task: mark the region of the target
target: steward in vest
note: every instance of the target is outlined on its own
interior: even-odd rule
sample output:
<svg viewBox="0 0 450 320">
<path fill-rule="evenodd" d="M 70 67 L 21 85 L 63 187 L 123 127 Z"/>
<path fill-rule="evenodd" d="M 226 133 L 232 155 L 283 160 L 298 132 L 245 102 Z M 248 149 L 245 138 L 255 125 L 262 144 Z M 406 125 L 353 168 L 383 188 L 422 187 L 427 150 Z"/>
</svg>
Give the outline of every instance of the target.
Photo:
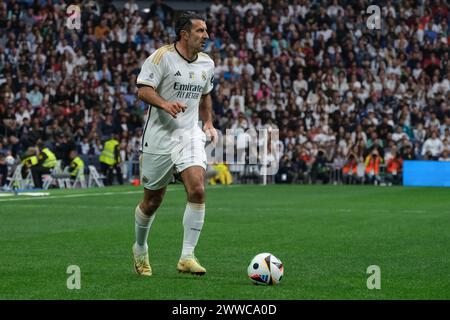
<svg viewBox="0 0 450 320">
<path fill-rule="evenodd" d="M 114 178 L 114 170 L 116 173 L 118 182 L 121 186 L 123 183 L 123 179 L 120 165 L 121 163 L 121 159 L 119 149 L 119 142 L 117 139 L 117 134 L 113 134 L 112 138 L 111 138 L 105 142 L 102 152 L 99 158 L 101 165 L 102 173 L 107 177 L 105 185 L 112 185 Z"/>
<path fill-rule="evenodd" d="M 79 173 L 80 173 L 80 175 L 84 176 L 84 169 L 85 165 L 83 160 L 80 158 L 75 150 L 71 150 L 69 154 L 70 163 L 69 166 L 69 171 L 71 176 L 71 180 L 75 180 Z"/>
<path fill-rule="evenodd" d="M 224 163 L 219 163 L 215 165 L 214 164 L 213 168 L 217 174 L 212 178 L 209 181 L 211 185 L 216 185 L 217 181 L 224 185 L 229 185 L 233 182 L 232 176 L 229 170 L 227 165 Z"/>
<path fill-rule="evenodd" d="M 56 165 L 57 160 L 55 155 L 50 149 L 46 147 L 41 143 L 38 146 L 39 152 L 37 157 L 38 161 L 37 165 L 32 166 L 31 169 L 34 184 L 36 188 L 42 188 L 42 175 L 46 174 L 50 174 L 52 170 Z"/>
<path fill-rule="evenodd" d="M 31 167 L 37 165 L 38 163 L 37 152 L 38 152 L 37 148 L 31 147 L 29 147 L 25 153 L 21 155 L 21 162 L 22 166 L 21 173 L 23 179 L 27 179 L 26 178 Z"/>
</svg>

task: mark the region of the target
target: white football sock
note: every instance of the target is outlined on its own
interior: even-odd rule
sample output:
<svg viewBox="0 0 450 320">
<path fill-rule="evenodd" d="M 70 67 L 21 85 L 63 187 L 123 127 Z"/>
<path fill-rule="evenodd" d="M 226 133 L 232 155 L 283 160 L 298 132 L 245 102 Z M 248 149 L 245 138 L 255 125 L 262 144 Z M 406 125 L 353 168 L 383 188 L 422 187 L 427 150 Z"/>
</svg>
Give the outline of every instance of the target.
<svg viewBox="0 0 450 320">
<path fill-rule="evenodd" d="M 137 254 L 142 254 L 148 252 L 148 247 L 147 242 L 149 231 L 155 216 L 155 213 L 150 217 L 146 216 L 142 211 L 138 205 L 135 210 L 135 231 L 136 237 L 135 250 Z"/>
<path fill-rule="evenodd" d="M 183 245 L 181 257 L 182 259 L 189 258 L 193 257 L 194 250 L 197 244 L 201 231 L 204 222 L 205 210 L 205 204 L 200 204 L 187 202 L 183 220 L 184 232 Z"/>
</svg>

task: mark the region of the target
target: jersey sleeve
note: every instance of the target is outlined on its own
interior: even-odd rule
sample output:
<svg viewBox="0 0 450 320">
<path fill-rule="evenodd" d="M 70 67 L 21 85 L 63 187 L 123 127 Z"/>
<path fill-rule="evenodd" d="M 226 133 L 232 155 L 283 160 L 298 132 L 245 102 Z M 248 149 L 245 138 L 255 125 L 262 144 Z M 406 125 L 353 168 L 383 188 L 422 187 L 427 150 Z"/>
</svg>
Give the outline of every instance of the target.
<svg viewBox="0 0 450 320">
<path fill-rule="evenodd" d="M 150 86 L 156 89 L 162 80 L 164 72 L 164 59 L 158 60 L 155 61 L 154 55 L 158 52 L 156 52 L 146 59 L 146 60 L 142 66 L 136 82 L 137 85 L 145 85 Z"/>
<path fill-rule="evenodd" d="M 214 65 L 213 63 L 211 70 L 210 68 L 208 79 L 202 93 L 202 95 L 208 95 L 213 90 L 214 86 Z"/>
</svg>

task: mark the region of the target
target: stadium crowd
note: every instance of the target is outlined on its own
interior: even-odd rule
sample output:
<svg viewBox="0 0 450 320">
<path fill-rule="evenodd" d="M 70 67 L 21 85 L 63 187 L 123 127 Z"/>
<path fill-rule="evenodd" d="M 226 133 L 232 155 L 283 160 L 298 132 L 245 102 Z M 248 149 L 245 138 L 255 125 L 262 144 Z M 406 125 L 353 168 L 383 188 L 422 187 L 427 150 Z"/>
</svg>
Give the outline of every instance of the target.
<svg viewBox="0 0 450 320">
<path fill-rule="evenodd" d="M 278 128 L 283 149 L 275 182 L 328 182 L 336 170 L 344 184 L 363 179 L 370 184 L 379 182 L 382 171 L 388 183 L 401 184 L 402 160 L 409 159 L 450 161 L 450 68 L 449 64 L 450 18 L 448 5 L 440 0 L 355 1 L 261 0 L 215 1 L 208 8 L 206 15 L 210 39 L 205 50 L 214 60 L 216 68 L 213 102 L 216 127 L 223 131 L 231 129 L 240 134 L 251 128 Z M 119 150 L 123 162 L 137 159 L 146 109 L 143 103 L 136 99 L 136 78 L 145 59 L 157 48 L 175 40 L 174 23 L 176 12 L 169 2 L 154 1 L 149 8 L 142 8 L 132 0 L 124 1 L 123 7 L 115 7 L 111 1 L 72 2 L 81 6 L 81 29 L 70 29 L 66 23 L 68 2 L 48 0 L 13 0 L 0 2 L 0 150 L 1 184 L 5 183 L 6 157 L 17 159 L 40 139 L 67 165 L 70 150 L 75 149 L 84 161 L 97 166 L 104 142 L 116 133 L 119 137 Z M 377 3 L 381 9 L 380 29 L 369 29 L 367 7 Z M 130 168 L 123 167 L 123 174 L 130 176 Z M 357 166 L 363 166 L 362 176 Z"/>
</svg>

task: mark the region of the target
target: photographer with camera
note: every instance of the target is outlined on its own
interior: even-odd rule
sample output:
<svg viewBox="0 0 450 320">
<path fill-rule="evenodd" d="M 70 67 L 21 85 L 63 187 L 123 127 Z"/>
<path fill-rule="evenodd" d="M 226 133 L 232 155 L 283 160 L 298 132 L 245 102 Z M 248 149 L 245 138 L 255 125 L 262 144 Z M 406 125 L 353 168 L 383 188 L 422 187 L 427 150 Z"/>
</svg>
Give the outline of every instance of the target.
<svg viewBox="0 0 450 320">
<path fill-rule="evenodd" d="M 380 155 L 377 148 L 374 147 L 366 158 L 365 161 L 365 182 L 368 184 L 373 184 L 377 185 L 379 184 L 381 179 L 380 176 L 380 166 L 383 162 L 383 158 Z"/>
</svg>

